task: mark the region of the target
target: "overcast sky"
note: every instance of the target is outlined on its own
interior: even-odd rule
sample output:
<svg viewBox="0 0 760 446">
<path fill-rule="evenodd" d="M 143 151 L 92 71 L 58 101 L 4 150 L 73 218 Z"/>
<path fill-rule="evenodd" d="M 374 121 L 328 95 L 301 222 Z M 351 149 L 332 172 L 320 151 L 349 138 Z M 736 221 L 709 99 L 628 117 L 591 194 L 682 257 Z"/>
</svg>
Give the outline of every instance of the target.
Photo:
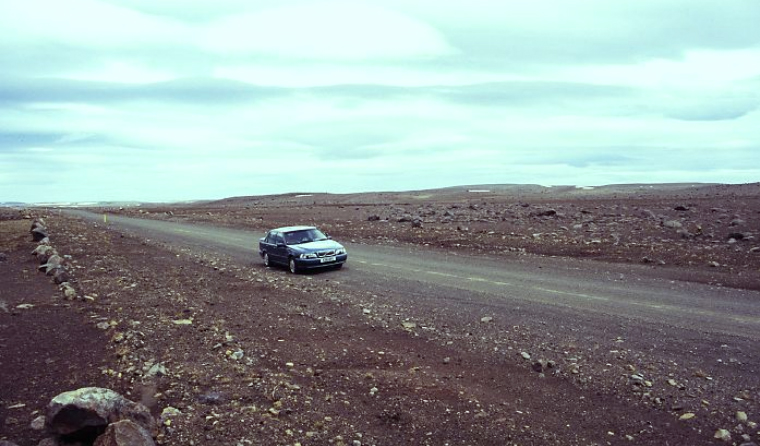
<svg viewBox="0 0 760 446">
<path fill-rule="evenodd" d="M 343 192 L 416 189 L 469 184 L 520 183 L 587 185 L 652 182 L 760 182 L 760 2 L 756 0 L 581 0 L 498 1 L 494 0 L 190 0 L 0 0 L 0 202 L 115 200 L 168 201 L 291 192 Z"/>
</svg>

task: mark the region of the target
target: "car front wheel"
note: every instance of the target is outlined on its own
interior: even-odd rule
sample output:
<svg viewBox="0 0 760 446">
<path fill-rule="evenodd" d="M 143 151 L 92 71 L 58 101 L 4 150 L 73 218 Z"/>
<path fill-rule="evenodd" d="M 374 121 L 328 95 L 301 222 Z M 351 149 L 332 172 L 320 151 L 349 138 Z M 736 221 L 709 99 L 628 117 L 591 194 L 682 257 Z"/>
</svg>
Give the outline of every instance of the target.
<svg viewBox="0 0 760 446">
<path fill-rule="evenodd" d="M 297 274 L 298 272 L 298 268 L 296 262 L 294 258 L 290 258 L 289 263 L 289 269 L 292 274 Z"/>
<path fill-rule="evenodd" d="M 265 267 L 270 267 L 271 265 L 270 259 L 269 258 L 268 253 L 264 253 L 263 259 Z"/>
</svg>

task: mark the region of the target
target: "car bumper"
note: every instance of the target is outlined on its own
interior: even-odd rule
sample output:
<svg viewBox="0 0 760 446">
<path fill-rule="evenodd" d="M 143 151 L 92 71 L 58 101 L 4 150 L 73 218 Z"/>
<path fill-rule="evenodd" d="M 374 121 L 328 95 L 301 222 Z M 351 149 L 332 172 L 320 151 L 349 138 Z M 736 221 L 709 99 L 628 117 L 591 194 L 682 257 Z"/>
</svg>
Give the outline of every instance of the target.
<svg viewBox="0 0 760 446">
<path fill-rule="evenodd" d="M 295 259 L 297 265 L 299 269 L 311 269 L 329 267 L 339 265 L 345 263 L 347 260 L 348 256 L 346 253 L 341 255 L 335 256 L 335 260 L 328 262 L 323 262 L 321 258 L 309 259 L 303 259 L 299 258 Z"/>
</svg>

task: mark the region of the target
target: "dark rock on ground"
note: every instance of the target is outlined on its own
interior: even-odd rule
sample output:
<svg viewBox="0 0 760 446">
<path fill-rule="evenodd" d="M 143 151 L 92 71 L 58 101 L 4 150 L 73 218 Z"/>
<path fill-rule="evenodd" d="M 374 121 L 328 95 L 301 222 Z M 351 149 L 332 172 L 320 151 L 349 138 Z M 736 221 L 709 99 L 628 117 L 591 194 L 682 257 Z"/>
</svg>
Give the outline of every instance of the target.
<svg viewBox="0 0 760 446">
<path fill-rule="evenodd" d="M 103 428 L 112 423 L 123 420 L 131 420 L 147 430 L 152 432 L 156 428 L 155 421 L 147 408 L 141 404 L 128 400 L 113 390 L 94 387 L 88 387 L 63 393 L 52 399 L 48 406 L 46 419 L 48 431 L 53 434 L 60 435 L 70 435 L 82 430 L 96 428 Z"/>
<path fill-rule="evenodd" d="M 155 443 L 150 433 L 139 425 L 129 420 L 122 420 L 108 426 L 104 433 L 95 440 L 94 446 L 154 446 Z"/>
</svg>

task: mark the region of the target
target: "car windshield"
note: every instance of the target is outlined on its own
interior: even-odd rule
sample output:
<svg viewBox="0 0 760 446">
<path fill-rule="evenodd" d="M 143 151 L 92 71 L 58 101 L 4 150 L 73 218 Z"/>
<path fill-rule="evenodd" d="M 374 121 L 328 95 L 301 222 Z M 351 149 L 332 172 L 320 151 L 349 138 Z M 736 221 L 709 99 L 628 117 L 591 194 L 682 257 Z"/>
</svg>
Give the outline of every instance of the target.
<svg viewBox="0 0 760 446">
<path fill-rule="evenodd" d="M 291 245 L 307 243 L 317 241 L 327 240 L 327 237 L 320 231 L 316 229 L 308 229 L 306 230 L 302 230 L 290 232 L 284 234 L 285 238 L 285 242 L 287 245 Z"/>
</svg>

